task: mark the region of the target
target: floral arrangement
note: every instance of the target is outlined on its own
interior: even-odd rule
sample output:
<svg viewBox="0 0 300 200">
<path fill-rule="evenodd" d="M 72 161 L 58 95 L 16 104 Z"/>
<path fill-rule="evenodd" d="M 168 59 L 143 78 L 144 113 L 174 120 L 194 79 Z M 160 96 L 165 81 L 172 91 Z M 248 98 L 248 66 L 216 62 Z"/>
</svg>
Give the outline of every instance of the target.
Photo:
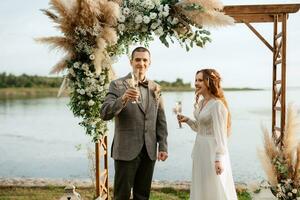
<svg viewBox="0 0 300 200">
<path fill-rule="evenodd" d="M 149 42 L 153 40 L 154 36 L 158 36 L 162 43 L 169 47 L 169 41 L 174 42 L 173 38 L 176 38 L 182 46 L 188 50 L 195 45 L 201 47 L 211 40 L 209 37 L 210 33 L 207 30 L 203 29 L 203 25 L 210 26 L 208 25 L 216 26 L 232 24 L 234 20 L 230 17 L 225 15 L 221 12 L 222 4 L 216 0 L 184 0 L 180 1 L 176 0 L 74 0 L 70 1 L 60 0 L 50 0 L 50 9 L 41 10 L 55 23 L 57 28 L 61 31 L 62 36 L 38 38 L 37 41 L 48 44 L 52 47 L 61 49 L 66 52 L 66 56 L 52 68 L 52 74 L 67 71 L 59 93 L 69 86 L 71 96 L 69 105 L 75 116 L 82 118 L 81 125 L 86 128 L 86 133 L 96 141 L 107 132 L 107 127 L 105 122 L 100 119 L 100 108 L 103 102 L 108 89 L 108 85 L 110 81 L 114 76 L 112 68 L 112 64 L 115 58 L 127 52 L 130 46 L 136 43 L 148 46 Z"/>
<path fill-rule="evenodd" d="M 277 140 L 270 136 L 266 128 L 263 129 L 264 135 L 264 149 L 259 151 L 259 154 L 265 171 L 267 175 L 271 190 L 277 199 L 284 200 L 300 199 L 300 144 L 296 137 L 296 131 L 299 131 L 299 121 L 297 121 L 297 110 L 290 105 L 289 104 L 287 115 L 287 123 L 284 137 L 282 138 L 283 146 L 276 146 L 278 140 Z"/>
</svg>

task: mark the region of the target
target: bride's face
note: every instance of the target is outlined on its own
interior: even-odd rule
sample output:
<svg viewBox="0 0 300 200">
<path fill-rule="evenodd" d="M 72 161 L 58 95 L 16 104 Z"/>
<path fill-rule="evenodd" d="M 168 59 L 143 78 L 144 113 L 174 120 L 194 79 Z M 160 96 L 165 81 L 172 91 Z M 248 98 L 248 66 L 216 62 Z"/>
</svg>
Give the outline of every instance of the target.
<svg viewBox="0 0 300 200">
<path fill-rule="evenodd" d="M 204 94 L 208 93 L 208 89 L 203 79 L 203 73 L 201 72 L 197 74 L 195 78 L 195 84 L 196 94 L 199 95 L 206 95 Z"/>
</svg>

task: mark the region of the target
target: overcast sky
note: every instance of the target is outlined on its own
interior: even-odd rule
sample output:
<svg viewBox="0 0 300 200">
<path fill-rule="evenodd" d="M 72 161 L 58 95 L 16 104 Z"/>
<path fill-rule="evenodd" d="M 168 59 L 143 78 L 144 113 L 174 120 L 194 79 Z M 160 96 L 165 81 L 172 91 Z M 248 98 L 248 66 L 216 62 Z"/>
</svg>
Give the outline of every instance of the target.
<svg viewBox="0 0 300 200">
<path fill-rule="evenodd" d="M 194 48 L 188 53 L 177 44 L 172 45 L 168 48 L 164 47 L 159 40 L 154 41 L 150 47 L 152 54 L 152 64 L 149 70 L 149 78 L 159 80 L 174 81 L 177 77 L 182 78 L 185 82 L 189 82 L 193 81 L 195 71 L 204 67 L 216 68 L 221 74 L 223 78 L 223 86 L 228 87 L 271 87 L 272 73 L 272 53 L 245 25 L 240 24 L 232 26 L 214 29 L 209 29 L 212 33 L 212 43 L 209 43 L 204 49 L 198 48 Z M 32 38 L 46 36 L 55 36 L 60 34 L 53 26 L 49 19 L 40 12 L 39 9 L 48 8 L 48 0 L 0 0 L 0 72 L 4 72 L 16 74 L 20 74 L 24 73 L 32 75 L 48 75 L 52 66 L 62 58 L 62 54 L 58 52 L 50 52 L 48 47 L 34 42 Z M 287 86 L 300 86 L 300 12 L 289 16 L 288 24 L 287 59 Z M 276 3 L 300 3 L 300 1 L 294 0 L 285 1 L 281 0 L 241 0 L 237 1 L 229 0 L 223 0 L 224 5 Z M 114 68 L 118 76 L 126 75 L 131 68 L 127 56 L 122 56 L 114 66 Z M 254 26 L 272 45 L 272 24 L 254 24 Z"/>
</svg>

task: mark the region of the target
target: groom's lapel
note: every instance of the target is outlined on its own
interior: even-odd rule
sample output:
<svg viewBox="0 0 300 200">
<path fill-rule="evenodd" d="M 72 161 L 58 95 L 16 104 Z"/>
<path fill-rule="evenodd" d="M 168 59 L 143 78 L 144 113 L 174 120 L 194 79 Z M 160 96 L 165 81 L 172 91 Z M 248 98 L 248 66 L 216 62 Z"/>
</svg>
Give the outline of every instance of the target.
<svg viewBox="0 0 300 200">
<path fill-rule="evenodd" d="M 148 104 L 146 110 L 145 108 L 146 112 L 151 108 L 153 101 L 153 92 L 155 88 L 155 83 L 150 80 L 148 80 Z"/>
</svg>

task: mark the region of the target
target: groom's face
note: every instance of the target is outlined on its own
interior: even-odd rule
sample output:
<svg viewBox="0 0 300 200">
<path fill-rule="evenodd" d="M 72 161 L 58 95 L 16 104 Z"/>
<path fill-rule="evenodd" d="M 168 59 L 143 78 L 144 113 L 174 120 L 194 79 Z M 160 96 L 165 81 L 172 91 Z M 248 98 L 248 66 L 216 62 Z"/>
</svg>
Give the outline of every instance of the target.
<svg viewBox="0 0 300 200">
<path fill-rule="evenodd" d="M 150 63 L 151 65 L 150 57 L 149 53 L 145 51 L 146 52 L 134 52 L 132 59 L 130 62 L 134 72 L 136 73 L 137 72 L 139 76 L 140 79 L 144 79 L 147 71 L 149 67 Z"/>
</svg>

